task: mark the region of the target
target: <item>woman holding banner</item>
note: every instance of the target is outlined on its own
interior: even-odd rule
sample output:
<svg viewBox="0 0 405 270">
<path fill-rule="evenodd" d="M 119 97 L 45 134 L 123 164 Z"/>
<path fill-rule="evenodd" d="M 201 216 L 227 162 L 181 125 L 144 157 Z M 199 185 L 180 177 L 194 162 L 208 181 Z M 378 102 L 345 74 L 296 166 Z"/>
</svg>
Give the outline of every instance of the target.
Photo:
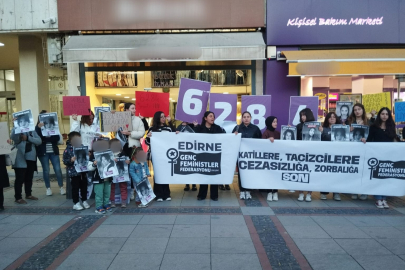
<svg viewBox="0 0 405 270">
<path fill-rule="evenodd" d="M 262 137 L 261 131 L 260 131 L 259 127 L 251 123 L 251 119 L 252 119 L 250 112 L 246 111 L 242 113 L 242 124 L 240 125 L 235 126 L 235 127 L 232 132 L 235 134 L 241 133 L 243 139 L 244 138 L 248 138 L 261 139 Z M 238 179 L 240 191 L 240 198 L 241 200 L 246 199 L 251 199 L 250 189 L 246 189 L 242 187 L 241 182 L 239 170 L 238 171 Z"/>
<path fill-rule="evenodd" d="M 169 115 L 166 117 L 164 113 L 161 111 L 159 111 L 154 114 L 152 126 L 148 131 L 148 134 L 146 140 L 146 144 L 149 145 L 149 151 L 151 151 L 150 142 L 152 135 L 153 132 L 174 132 L 174 128 L 171 123 L 171 119 Z M 160 184 L 154 183 L 154 192 L 156 196 L 156 201 L 161 202 L 165 200 L 167 201 L 171 201 L 169 184 Z M 168 120 L 169 124 L 169 125 L 166 124 L 166 120 Z M 152 157 L 152 165 L 153 163 L 153 155 Z"/>
<path fill-rule="evenodd" d="M 359 103 L 356 103 L 353 107 L 352 113 L 351 114 L 348 120 L 348 124 L 350 125 L 355 124 L 364 125 L 368 125 L 368 118 L 367 118 L 365 109 L 363 105 Z M 351 198 L 354 200 L 355 200 L 359 198 L 361 200 L 366 200 L 368 196 L 365 194 L 361 194 L 359 197 L 358 194 L 352 194 Z M 351 128 L 351 132 L 353 130 L 352 126 Z"/>
<path fill-rule="evenodd" d="M 320 130 L 322 132 L 321 137 L 321 141 L 331 141 L 331 129 L 333 125 L 337 124 L 341 124 L 340 120 L 337 115 L 333 112 L 329 112 L 326 116 L 323 124 Z M 327 200 L 327 196 L 330 192 L 321 192 L 320 200 Z M 337 201 L 341 201 L 340 194 L 338 193 L 333 193 L 333 199 Z"/>
<path fill-rule="evenodd" d="M 386 106 L 380 110 L 374 123 L 370 128 L 369 134 L 367 140 L 364 137 L 362 140 L 364 143 L 369 142 L 398 142 L 399 140 L 397 134 L 396 135 L 395 123 L 392 117 L 391 111 Z M 389 207 L 386 196 L 380 195 L 374 195 L 376 201 L 375 203 L 376 207 L 381 209 L 383 208 L 388 209 Z"/>
<path fill-rule="evenodd" d="M 279 131 L 276 130 L 278 122 L 276 117 L 274 116 L 270 116 L 266 118 L 265 123 L 267 128 L 264 132 L 262 136 L 263 139 L 268 139 L 273 143 L 275 139 L 279 140 L 281 136 Z M 278 201 L 278 190 L 276 189 L 270 189 L 267 196 L 267 201 Z"/>
<path fill-rule="evenodd" d="M 221 133 L 225 133 L 225 131 L 219 126 L 214 123 L 215 119 L 215 115 L 212 111 L 208 111 L 204 113 L 204 114 L 201 125 L 196 126 L 195 131 L 196 133 L 215 134 Z M 208 185 L 206 185 L 200 184 L 200 187 L 199 192 L 197 198 L 199 200 L 203 200 L 206 198 L 208 190 Z M 210 195 L 212 200 L 214 201 L 218 201 L 218 185 L 210 185 Z"/>
</svg>

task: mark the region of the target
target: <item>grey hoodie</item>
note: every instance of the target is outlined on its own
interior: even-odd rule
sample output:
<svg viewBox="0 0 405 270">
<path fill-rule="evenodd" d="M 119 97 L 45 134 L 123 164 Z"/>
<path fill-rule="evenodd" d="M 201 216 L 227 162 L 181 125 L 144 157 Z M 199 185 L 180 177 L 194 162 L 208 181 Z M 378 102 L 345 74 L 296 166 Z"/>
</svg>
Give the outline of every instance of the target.
<svg viewBox="0 0 405 270">
<path fill-rule="evenodd" d="M 31 131 L 27 133 L 22 134 L 27 135 L 28 139 L 28 141 L 32 143 L 32 147 L 30 152 L 26 153 L 25 154 L 25 149 L 27 141 L 21 141 L 20 136 L 21 134 L 15 134 L 15 128 L 13 128 L 10 136 L 16 146 L 18 150 L 15 163 L 12 168 L 27 168 L 27 165 L 26 160 L 36 161 L 37 157 L 36 152 L 36 146 L 39 146 L 42 142 L 41 138 L 38 135 L 35 131 Z"/>
</svg>

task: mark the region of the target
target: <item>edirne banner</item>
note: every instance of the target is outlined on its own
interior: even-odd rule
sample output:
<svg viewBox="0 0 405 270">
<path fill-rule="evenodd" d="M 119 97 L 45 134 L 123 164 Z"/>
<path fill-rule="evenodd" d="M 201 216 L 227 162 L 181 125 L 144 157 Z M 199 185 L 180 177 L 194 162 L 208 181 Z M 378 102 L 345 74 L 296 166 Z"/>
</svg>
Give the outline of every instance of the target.
<svg viewBox="0 0 405 270">
<path fill-rule="evenodd" d="M 403 151 L 398 151 L 399 143 L 373 143 L 359 144 L 355 147 L 351 144 L 340 142 L 324 142 L 276 141 L 272 144 L 269 140 L 242 139 L 238 156 L 238 164 L 243 188 L 252 189 L 276 189 L 333 192 L 376 195 L 401 196 L 405 195 L 405 159 L 402 154 Z"/>
<path fill-rule="evenodd" d="M 232 184 L 241 139 L 241 135 L 227 134 L 203 134 L 181 133 L 177 134 L 173 133 L 153 133 L 151 140 L 151 149 L 152 153 L 155 178 L 155 182 L 159 184 Z"/>
</svg>

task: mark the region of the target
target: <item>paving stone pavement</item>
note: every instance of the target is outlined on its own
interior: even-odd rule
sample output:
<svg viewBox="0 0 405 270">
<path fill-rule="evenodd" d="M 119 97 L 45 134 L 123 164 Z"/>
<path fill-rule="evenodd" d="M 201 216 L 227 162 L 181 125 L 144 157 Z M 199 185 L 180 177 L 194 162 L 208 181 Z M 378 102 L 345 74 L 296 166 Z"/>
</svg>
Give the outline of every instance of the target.
<svg viewBox="0 0 405 270">
<path fill-rule="evenodd" d="M 336 203 L 329 194 L 327 201 L 321 201 L 318 193 L 313 192 L 313 202 L 298 202 L 296 193 L 280 191 L 278 202 L 266 202 L 266 192 L 252 191 L 252 200 L 240 201 L 236 177 L 230 191 L 219 191 L 219 202 L 208 200 L 196 201 L 197 192 L 184 192 L 182 186 L 171 185 L 173 201 L 154 202 L 147 208 L 137 208 L 133 202 L 126 208 L 117 208 L 111 213 L 100 215 L 94 213 L 94 208 L 77 212 L 72 209 L 72 202 L 59 194 L 56 182 L 50 182 L 54 196 L 46 196 L 43 181 L 35 180 L 32 195 L 39 196 L 39 201 L 30 201 L 23 206 L 13 204 L 14 189 L 5 190 L 5 211 L 0 212 L 0 269 L 188 269 L 219 269 L 223 270 L 246 269 L 272 269 L 276 270 L 293 269 L 379 269 L 405 270 L 405 197 L 390 197 L 388 200 L 392 207 L 388 210 L 376 209 L 371 195 L 366 201 L 351 200 L 350 196 L 342 194 L 342 201 Z"/>
</svg>

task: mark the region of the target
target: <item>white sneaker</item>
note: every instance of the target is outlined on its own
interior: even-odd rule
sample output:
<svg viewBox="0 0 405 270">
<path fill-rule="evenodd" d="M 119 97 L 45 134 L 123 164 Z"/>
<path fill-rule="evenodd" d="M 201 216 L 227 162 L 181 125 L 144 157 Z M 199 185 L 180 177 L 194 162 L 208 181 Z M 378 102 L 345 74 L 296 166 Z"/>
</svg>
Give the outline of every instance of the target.
<svg viewBox="0 0 405 270">
<path fill-rule="evenodd" d="M 250 191 L 245 191 L 245 198 L 248 199 L 252 199 L 252 195 L 251 197 Z"/>
<path fill-rule="evenodd" d="M 273 199 L 272 193 L 270 191 L 267 196 L 267 201 L 272 201 Z"/>
<path fill-rule="evenodd" d="M 169 197 L 165 200 L 167 201 L 171 201 L 172 200 L 171 197 Z"/>
<path fill-rule="evenodd" d="M 386 200 L 382 200 L 383 207 L 386 209 L 389 209 L 389 206 Z"/>
<path fill-rule="evenodd" d="M 73 207 L 74 210 L 78 210 L 79 211 L 84 209 L 81 205 L 79 201 L 78 203 L 76 203 Z"/>
<path fill-rule="evenodd" d="M 86 202 L 88 201 L 83 201 L 82 203 L 84 208 L 87 209 L 91 208 L 90 207 L 90 205 Z"/>
<path fill-rule="evenodd" d="M 336 193 L 333 195 L 333 199 L 336 201 L 341 201 L 341 199 L 340 194 Z"/>
<path fill-rule="evenodd" d="M 320 197 L 321 200 L 327 200 L 327 195 L 325 194 L 321 194 Z"/>
<path fill-rule="evenodd" d="M 364 200 L 362 201 L 367 200 L 368 196 L 368 195 L 363 194 L 361 195 L 360 196 L 360 200 Z"/>
<path fill-rule="evenodd" d="M 242 190 L 240 193 L 240 199 L 242 200 L 246 199 L 245 194 L 244 190 L 243 192 Z"/>
<path fill-rule="evenodd" d="M 304 193 L 300 193 L 298 199 L 298 201 L 304 201 Z"/>
<path fill-rule="evenodd" d="M 311 195 L 312 194 L 308 193 L 307 192 L 306 199 L 305 198 L 306 202 L 311 202 L 312 201 L 311 196 Z"/>
<path fill-rule="evenodd" d="M 163 202 L 163 200 L 164 199 L 160 198 L 156 200 L 159 202 Z"/>
<path fill-rule="evenodd" d="M 135 196 L 133 192 L 130 197 L 131 202 L 132 201 L 135 200 Z"/>
<path fill-rule="evenodd" d="M 380 209 L 383 209 L 384 208 L 383 201 L 381 200 L 377 200 L 375 204 L 376 207 Z"/>
<path fill-rule="evenodd" d="M 61 195 L 65 195 L 66 193 L 65 189 L 63 188 L 65 187 L 60 187 L 60 193 Z"/>
<path fill-rule="evenodd" d="M 357 200 L 358 199 L 358 195 L 356 194 L 352 194 L 351 198 L 354 200 Z"/>
<path fill-rule="evenodd" d="M 47 188 L 46 193 L 47 196 L 51 196 L 53 194 L 51 189 L 49 188 Z"/>
<path fill-rule="evenodd" d="M 273 201 L 278 201 L 278 192 L 274 192 L 272 195 L 273 195 Z"/>
</svg>

